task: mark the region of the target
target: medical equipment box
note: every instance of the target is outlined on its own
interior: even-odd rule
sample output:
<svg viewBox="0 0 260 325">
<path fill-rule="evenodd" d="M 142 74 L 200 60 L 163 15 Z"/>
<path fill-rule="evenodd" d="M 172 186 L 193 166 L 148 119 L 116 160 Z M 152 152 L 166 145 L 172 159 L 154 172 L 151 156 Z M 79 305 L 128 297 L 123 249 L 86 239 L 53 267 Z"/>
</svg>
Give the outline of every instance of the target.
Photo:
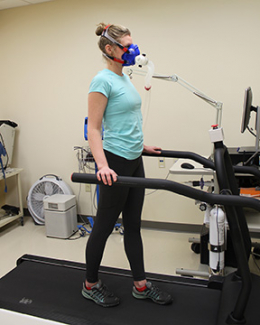
<svg viewBox="0 0 260 325">
<path fill-rule="evenodd" d="M 44 207 L 45 223 L 46 231 L 46 236 L 49 237 L 64 238 L 64 239 L 68 238 L 77 231 L 77 220 L 76 203 L 76 199 L 75 195 L 56 194 L 43 199 Z"/>
</svg>

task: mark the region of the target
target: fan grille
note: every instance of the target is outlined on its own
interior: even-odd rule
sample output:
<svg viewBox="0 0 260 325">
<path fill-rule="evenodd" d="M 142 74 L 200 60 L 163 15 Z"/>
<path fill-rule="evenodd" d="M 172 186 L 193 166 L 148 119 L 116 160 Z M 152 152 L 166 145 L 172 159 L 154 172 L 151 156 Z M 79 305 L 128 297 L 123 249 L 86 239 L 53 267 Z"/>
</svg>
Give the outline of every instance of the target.
<svg viewBox="0 0 260 325">
<path fill-rule="evenodd" d="M 35 217 L 41 220 L 44 215 L 44 206 L 43 199 L 47 196 L 51 196 L 55 194 L 64 194 L 64 192 L 61 188 L 60 186 L 53 182 L 47 181 L 43 181 L 35 185 L 31 194 L 30 200 L 31 202 L 30 206 Z"/>
</svg>

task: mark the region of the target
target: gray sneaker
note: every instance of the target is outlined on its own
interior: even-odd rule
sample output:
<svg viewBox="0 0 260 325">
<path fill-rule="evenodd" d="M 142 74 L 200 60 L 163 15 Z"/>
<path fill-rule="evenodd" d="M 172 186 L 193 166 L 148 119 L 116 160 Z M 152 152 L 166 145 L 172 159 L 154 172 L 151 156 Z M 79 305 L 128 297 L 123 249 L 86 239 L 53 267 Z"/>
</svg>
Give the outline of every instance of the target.
<svg viewBox="0 0 260 325">
<path fill-rule="evenodd" d="M 99 280 L 100 281 L 89 290 L 86 287 L 84 282 L 83 284 L 82 295 L 87 299 L 93 300 L 95 303 L 101 306 L 106 307 L 110 307 L 118 305 L 120 301 L 119 300 L 113 293 L 109 292 L 106 286 Z"/>
<path fill-rule="evenodd" d="M 134 285 L 133 289 L 132 294 L 135 298 L 140 299 L 150 299 L 154 302 L 158 304 L 165 305 L 172 303 L 172 298 L 168 293 L 161 291 L 158 287 L 154 286 L 151 282 L 147 282 L 146 285 L 146 289 L 144 290 L 145 291 L 139 292 Z"/>
</svg>

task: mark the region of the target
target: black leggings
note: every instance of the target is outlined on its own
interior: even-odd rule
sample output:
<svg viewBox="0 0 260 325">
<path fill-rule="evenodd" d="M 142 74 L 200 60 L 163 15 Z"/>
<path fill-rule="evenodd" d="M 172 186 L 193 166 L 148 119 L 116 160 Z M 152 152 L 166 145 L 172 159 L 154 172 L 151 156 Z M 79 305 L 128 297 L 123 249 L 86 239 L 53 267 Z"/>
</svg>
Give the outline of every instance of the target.
<svg viewBox="0 0 260 325">
<path fill-rule="evenodd" d="M 98 282 L 98 271 L 102 258 L 106 242 L 114 227 L 121 212 L 122 212 L 124 231 L 124 244 L 125 250 L 133 275 L 134 281 L 140 281 L 145 279 L 145 275 L 143 257 L 143 249 L 142 240 L 140 232 L 141 220 L 141 215 L 144 197 L 144 188 L 113 187 L 101 185 L 100 190 L 98 209 L 93 228 L 86 247 L 87 281 L 93 283 Z M 144 177 L 144 170 L 142 156 L 134 160 L 128 160 L 106 151 L 105 152 L 109 167 L 115 171 L 120 176 L 125 176 Z"/>
</svg>

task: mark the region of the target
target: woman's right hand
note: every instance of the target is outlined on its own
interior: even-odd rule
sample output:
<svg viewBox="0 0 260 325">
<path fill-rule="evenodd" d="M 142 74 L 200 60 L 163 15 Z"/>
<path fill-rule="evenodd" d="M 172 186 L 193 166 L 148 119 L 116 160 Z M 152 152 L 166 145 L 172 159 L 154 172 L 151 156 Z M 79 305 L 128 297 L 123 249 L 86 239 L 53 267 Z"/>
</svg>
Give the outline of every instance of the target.
<svg viewBox="0 0 260 325">
<path fill-rule="evenodd" d="M 111 186 L 113 182 L 116 182 L 117 180 L 117 175 L 114 170 L 110 169 L 108 166 L 104 166 L 98 170 L 97 174 L 96 174 L 99 181 L 101 181 L 106 185 L 107 185 Z"/>
</svg>

